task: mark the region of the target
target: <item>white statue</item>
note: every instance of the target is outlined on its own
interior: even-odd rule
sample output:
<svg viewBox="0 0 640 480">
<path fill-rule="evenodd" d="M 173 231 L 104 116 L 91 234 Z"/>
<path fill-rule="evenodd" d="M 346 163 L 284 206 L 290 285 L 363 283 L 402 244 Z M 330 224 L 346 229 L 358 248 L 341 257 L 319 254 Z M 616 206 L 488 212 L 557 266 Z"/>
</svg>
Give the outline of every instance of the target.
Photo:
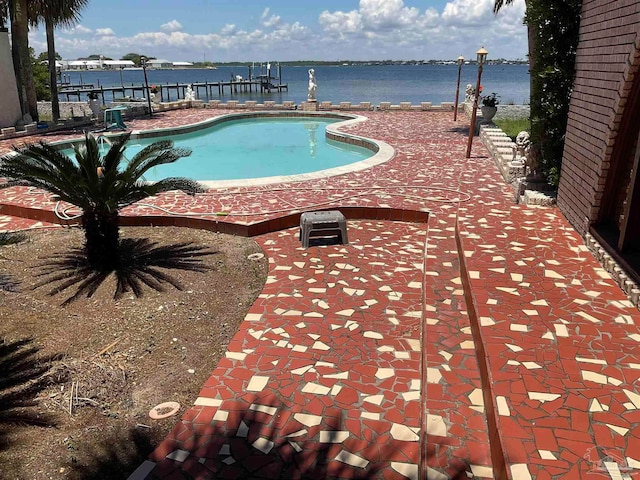
<svg viewBox="0 0 640 480">
<path fill-rule="evenodd" d="M 513 151 L 512 163 L 520 166 L 526 166 L 530 150 L 530 137 L 529 133 L 525 131 L 521 131 L 517 136 L 515 141 L 515 145 L 512 147 Z"/>
<path fill-rule="evenodd" d="M 315 95 L 317 89 L 317 85 L 315 79 L 315 74 L 314 69 L 309 69 L 308 71 L 309 75 L 308 94 L 308 101 L 314 101 L 316 100 Z"/>
<path fill-rule="evenodd" d="M 196 100 L 195 94 L 192 88 L 192 85 L 188 85 L 186 89 L 185 98 L 186 101 L 192 101 Z"/>
<path fill-rule="evenodd" d="M 475 96 L 475 89 L 472 84 L 468 84 L 466 85 L 465 94 L 465 100 L 466 102 L 473 101 Z"/>
</svg>

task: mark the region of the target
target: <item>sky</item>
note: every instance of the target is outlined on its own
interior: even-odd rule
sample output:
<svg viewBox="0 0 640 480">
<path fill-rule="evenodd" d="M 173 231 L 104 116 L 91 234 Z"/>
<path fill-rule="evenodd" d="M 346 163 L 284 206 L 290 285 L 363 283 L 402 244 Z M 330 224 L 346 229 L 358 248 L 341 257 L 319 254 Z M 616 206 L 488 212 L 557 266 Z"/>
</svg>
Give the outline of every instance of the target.
<svg viewBox="0 0 640 480">
<path fill-rule="evenodd" d="M 526 28 L 523 24 L 524 0 L 516 0 L 494 16 L 492 0 L 158 0 L 90 0 L 89 5 L 82 10 L 80 22 L 71 28 L 55 30 L 56 49 L 63 59 L 73 59 L 98 54 L 117 59 L 128 53 L 136 53 L 172 61 L 251 62 L 307 60 L 414 60 L 475 58 L 475 52 L 483 45 L 489 52 L 489 58 L 525 59 L 527 50 Z M 44 26 L 30 31 L 30 44 L 37 54 L 47 50 Z"/>
</svg>

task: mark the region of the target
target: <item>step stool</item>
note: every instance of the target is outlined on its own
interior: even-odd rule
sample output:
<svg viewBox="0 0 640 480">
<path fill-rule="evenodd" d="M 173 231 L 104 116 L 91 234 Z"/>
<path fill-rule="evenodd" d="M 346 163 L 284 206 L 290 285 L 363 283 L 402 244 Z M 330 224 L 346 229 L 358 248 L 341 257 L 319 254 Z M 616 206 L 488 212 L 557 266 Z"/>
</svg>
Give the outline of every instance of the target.
<svg viewBox="0 0 640 480">
<path fill-rule="evenodd" d="M 300 239 L 304 248 L 309 248 L 309 240 L 311 236 L 339 236 L 342 244 L 348 244 L 346 221 L 344 216 L 340 211 L 335 210 L 331 211 L 324 211 L 306 212 L 301 215 L 300 222 Z"/>
</svg>

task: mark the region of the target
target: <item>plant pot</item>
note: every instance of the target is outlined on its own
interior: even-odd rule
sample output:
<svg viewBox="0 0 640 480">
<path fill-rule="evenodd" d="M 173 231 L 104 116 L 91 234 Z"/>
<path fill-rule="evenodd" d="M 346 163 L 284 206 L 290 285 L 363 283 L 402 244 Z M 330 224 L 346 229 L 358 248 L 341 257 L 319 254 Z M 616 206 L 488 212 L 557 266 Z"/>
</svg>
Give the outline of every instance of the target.
<svg viewBox="0 0 640 480">
<path fill-rule="evenodd" d="M 483 119 L 487 122 L 491 122 L 497 112 L 497 107 L 482 106 L 481 109 Z"/>
<path fill-rule="evenodd" d="M 101 113 L 101 105 L 100 100 L 96 99 L 90 99 L 88 102 L 92 115 L 99 118 Z"/>
</svg>

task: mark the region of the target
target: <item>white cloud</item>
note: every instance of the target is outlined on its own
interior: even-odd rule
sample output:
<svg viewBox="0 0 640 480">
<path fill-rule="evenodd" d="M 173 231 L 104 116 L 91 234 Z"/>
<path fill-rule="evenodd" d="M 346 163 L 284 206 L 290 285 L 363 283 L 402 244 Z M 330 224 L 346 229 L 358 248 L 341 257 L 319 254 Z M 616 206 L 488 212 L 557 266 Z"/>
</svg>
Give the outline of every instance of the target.
<svg viewBox="0 0 640 480">
<path fill-rule="evenodd" d="M 335 12 L 323 11 L 319 17 L 319 22 L 323 27 L 325 31 L 334 34 L 338 34 L 341 36 L 345 34 L 356 33 L 361 32 L 363 28 L 361 15 L 358 11 L 354 10 L 348 12 Z"/>
<path fill-rule="evenodd" d="M 360 0 L 360 11 L 365 28 L 372 31 L 388 30 L 414 24 L 420 21 L 420 13 L 418 9 L 414 7 L 405 7 L 403 0 Z"/>
<path fill-rule="evenodd" d="M 115 32 L 110 28 L 99 28 L 95 30 L 96 37 L 97 36 L 114 36 L 115 34 Z"/>
<path fill-rule="evenodd" d="M 267 6 L 263 12 L 260 21 L 262 25 L 268 28 L 273 27 L 279 24 L 280 22 L 280 16 L 274 15 L 269 16 L 270 9 Z"/>
<path fill-rule="evenodd" d="M 457 57 L 461 45 L 474 45 L 484 43 L 489 48 L 492 44 L 511 51 L 503 54 L 508 58 L 522 57 L 526 49 L 526 38 L 522 20 L 524 13 L 524 0 L 515 0 L 514 4 L 503 8 L 499 15 L 493 15 L 494 0 L 450 0 L 439 13 L 434 7 L 423 11 L 405 4 L 405 0 L 360 0 L 358 9 L 349 11 L 323 11 L 317 19 L 325 34 L 322 41 L 326 48 L 335 48 L 336 43 L 347 41 L 357 42 L 370 52 L 390 58 L 430 58 L 441 59 Z"/>
<path fill-rule="evenodd" d="M 323 11 L 319 17 L 319 23 L 327 33 L 341 37 L 347 34 L 357 34 L 372 39 L 378 37 L 385 37 L 389 35 L 393 38 L 401 38 L 406 32 L 419 32 L 431 27 L 435 27 L 439 19 L 439 15 L 435 9 L 431 8 L 421 13 L 418 8 L 405 6 L 403 0 L 360 0 L 359 9 L 346 12 L 339 11 L 335 12 Z"/>
<path fill-rule="evenodd" d="M 232 35 L 236 33 L 237 29 L 235 24 L 225 24 L 220 31 L 221 36 L 222 35 Z"/>
<path fill-rule="evenodd" d="M 171 21 L 160 26 L 161 30 L 168 32 L 181 31 L 184 27 L 175 19 Z"/>
<path fill-rule="evenodd" d="M 492 23 L 494 19 L 493 8 L 494 0 L 454 0 L 445 5 L 442 15 L 442 19 L 447 23 L 459 26 L 466 25 L 475 25 Z"/>
<path fill-rule="evenodd" d="M 505 6 L 497 16 L 492 13 L 493 0 L 449 0 L 440 10 L 416 8 L 417 0 L 360 0 L 358 8 L 347 11 L 319 11 L 316 24 L 306 24 L 294 21 L 285 22 L 267 7 L 261 12 L 258 26 L 252 30 L 244 29 L 233 23 L 227 23 L 216 31 L 197 34 L 186 32 L 177 20 L 172 20 L 153 31 L 140 32 L 124 37 L 115 35 L 113 30 L 103 28 L 93 31 L 80 25 L 68 30 L 62 30 L 56 37 L 58 51 L 66 58 L 74 58 L 96 52 L 115 58 L 132 51 L 173 60 L 197 60 L 206 52 L 207 58 L 214 61 L 293 60 L 304 58 L 321 60 L 426 59 L 453 59 L 462 54 L 469 59 L 482 44 L 490 51 L 490 58 L 523 58 L 527 50 L 526 28 L 522 24 L 525 0 L 517 0 L 511 5 Z M 38 36 L 32 35 L 34 48 L 46 48 L 41 28 Z"/>
<path fill-rule="evenodd" d="M 75 35 L 76 34 L 82 35 L 83 34 L 88 34 L 92 33 L 92 30 L 83 26 L 79 24 L 72 27 L 68 27 L 63 29 L 62 31 L 67 34 Z"/>
</svg>

